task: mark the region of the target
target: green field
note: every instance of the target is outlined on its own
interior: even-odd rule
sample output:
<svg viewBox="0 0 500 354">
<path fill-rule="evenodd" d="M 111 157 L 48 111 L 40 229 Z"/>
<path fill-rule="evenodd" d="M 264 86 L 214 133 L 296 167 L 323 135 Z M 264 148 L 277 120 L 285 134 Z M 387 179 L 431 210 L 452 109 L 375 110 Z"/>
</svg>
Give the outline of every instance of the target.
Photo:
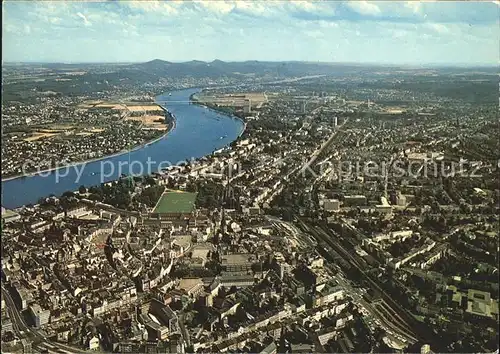
<svg viewBox="0 0 500 354">
<path fill-rule="evenodd" d="M 153 211 L 153 213 L 191 213 L 195 208 L 195 202 L 197 193 L 193 193 L 177 191 L 171 191 L 163 193 Z"/>
</svg>

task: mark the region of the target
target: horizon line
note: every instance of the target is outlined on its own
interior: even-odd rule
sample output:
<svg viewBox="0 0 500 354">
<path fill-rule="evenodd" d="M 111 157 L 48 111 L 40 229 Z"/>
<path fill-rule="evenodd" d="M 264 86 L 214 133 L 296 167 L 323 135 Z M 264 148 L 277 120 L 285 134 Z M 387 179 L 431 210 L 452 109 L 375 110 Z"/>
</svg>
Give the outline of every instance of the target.
<svg viewBox="0 0 500 354">
<path fill-rule="evenodd" d="M 387 67 L 391 66 L 414 67 L 478 67 L 498 67 L 499 63 L 439 63 L 434 62 L 410 63 L 387 63 L 355 61 L 328 61 L 288 60 L 260 60 L 256 59 L 236 60 L 228 60 L 216 59 L 208 61 L 204 60 L 194 59 L 178 61 L 173 61 L 157 58 L 146 60 L 147 61 L 87 61 L 83 62 L 75 61 L 2 61 L 2 66 L 6 64 L 50 64 L 73 65 L 98 64 L 121 64 L 125 65 L 136 64 L 142 64 L 157 61 L 162 61 L 167 63 L 182 64 L 192 62 L 202 62 L 208 64 L 218 61 L 225 63 L 241 63 L 250 62 L 273 63 L 296 63 L 319 64 L 327 64 L 368 66 L 374 66 Z"/>
</svg>

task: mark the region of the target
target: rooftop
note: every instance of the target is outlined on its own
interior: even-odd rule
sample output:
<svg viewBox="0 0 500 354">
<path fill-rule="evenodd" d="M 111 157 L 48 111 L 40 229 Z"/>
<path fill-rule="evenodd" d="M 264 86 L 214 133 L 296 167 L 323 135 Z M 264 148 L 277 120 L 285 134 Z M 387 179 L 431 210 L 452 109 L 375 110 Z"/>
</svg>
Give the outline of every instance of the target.
<svg viewBox="0 0 500 354">
<path fill-rule="evenodd" d="M 222 264 L 227 265 L 239 265 L 246 264 L 250 263 L 250 259 L 252 258 L 252 254 L 229 254 L 227 255 L 223 255 L 222 258 Z"/>
<path fill-rule="evenodd" d="M 186 278 L 180 280 L 178 288 L 186 291 L 189 292 L 199 286 L 203 286 L 203 282 L 201 278 Z"/>
</svg>

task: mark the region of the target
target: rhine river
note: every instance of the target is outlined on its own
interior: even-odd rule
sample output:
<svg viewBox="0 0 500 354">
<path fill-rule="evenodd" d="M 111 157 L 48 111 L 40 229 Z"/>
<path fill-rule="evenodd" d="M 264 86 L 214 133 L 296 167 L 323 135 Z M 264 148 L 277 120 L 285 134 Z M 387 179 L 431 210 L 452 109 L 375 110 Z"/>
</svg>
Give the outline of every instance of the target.
<svg viewBox="0 0 500 354">
<path fill-rule="evenodd" d="M 163 94 L 157 97 L 155 101 L 172 113 L 175 117 L 175 126 L 160 140 L 127 153 L 69 167 L 64 167 L 56 171 L 47 172 L 42 175 L 37 175 L 9 180 L 2 182 L 2 206 L 8 208 L 16 208 L 26 204 L 35 204 L 41 198 L 53 194 L 58 196 L 67 191 L 77 190 L 81 185 L 88 187 L 118 179 L 122 173 L 126 174 L 143 175 L 158 171 L 158 167 L 166 167 L 211 154 L 214 151 L 226 146 L 236 139 L 243 131 L 245 124 L 240 120 L 188 102 L 192 94 L 200 91 L 200 89 L 186 89 Z"/>
</svg>

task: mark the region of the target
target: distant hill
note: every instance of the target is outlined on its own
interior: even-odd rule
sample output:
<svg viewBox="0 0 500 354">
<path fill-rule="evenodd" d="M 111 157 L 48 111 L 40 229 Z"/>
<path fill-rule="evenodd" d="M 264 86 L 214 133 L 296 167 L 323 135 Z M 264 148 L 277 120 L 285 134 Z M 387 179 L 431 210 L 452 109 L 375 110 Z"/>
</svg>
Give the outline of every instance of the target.
<svg viewBox="0 0 500 354">
<path fill-rule="evenodd" d="M 37 95 L 33 92 L 52 91 L 62 94 L 71 95 L 89 94 L 101 91 L 111 85 L 136 85 L 160 83 L 163 78 L 173 79 L 191 77 L 196 79 L 203 78 L 217 79 L 223 77 L 245 80 L 256 78 L 272 79 L 322 74 L 336 76 L 343 76 L 351 74 L 369 73 L 370 69 L 357 65 L 293 62 L 263 62 L 259 61 L 227 62 L 216 60 L 209 62 L 195 60 L 181 63 L 177 63 L 157 59 L 143 63 L 121 64 L 99 63 L 75 64 L 53 63 L 46 64 L 38 63 L 6 64 L 2 68 L 4 82 L 3 89 L 3 97 L 4 101 L 16 100 L 21 101 L 32 99 Z M 85 71 L 83 75 L 72 76 L 70 81 L 57 80 L 58 76 L 69 71 Z M 29 77 L 34 67 L 38 73 L 32 78 L 39 78 L 40 74 L 44 76 L 44 80 L 38 81 L 27 79 L 23 72 L 27 72 Z"/>
<path fill-rule="evenodd" d="M 358 73 L 365 70 L 368 72 L 373 70 L 373 66 L 368 67 L 360 65 L 352 64 L 319 63 L 309 62 L 273 62 L 255 61 L 233 62 L 226 62 L 219 60 L 215 60 L 211 62 L 195 61 L 176 63 L 156 59 L 145 63 L 132 64 L 121 69 L 126 70 L 147 72 L 153 75 L 173 77 L 182 77 L 186 76 L 199 77 L 219 77 L 223 76 L 234 77 L 245 75 L 250 75 L 261 76 L 268 75 L 274 77 L 285 77 L 305 75 L 344 75 L 347 73 Z"/>
</svg>

